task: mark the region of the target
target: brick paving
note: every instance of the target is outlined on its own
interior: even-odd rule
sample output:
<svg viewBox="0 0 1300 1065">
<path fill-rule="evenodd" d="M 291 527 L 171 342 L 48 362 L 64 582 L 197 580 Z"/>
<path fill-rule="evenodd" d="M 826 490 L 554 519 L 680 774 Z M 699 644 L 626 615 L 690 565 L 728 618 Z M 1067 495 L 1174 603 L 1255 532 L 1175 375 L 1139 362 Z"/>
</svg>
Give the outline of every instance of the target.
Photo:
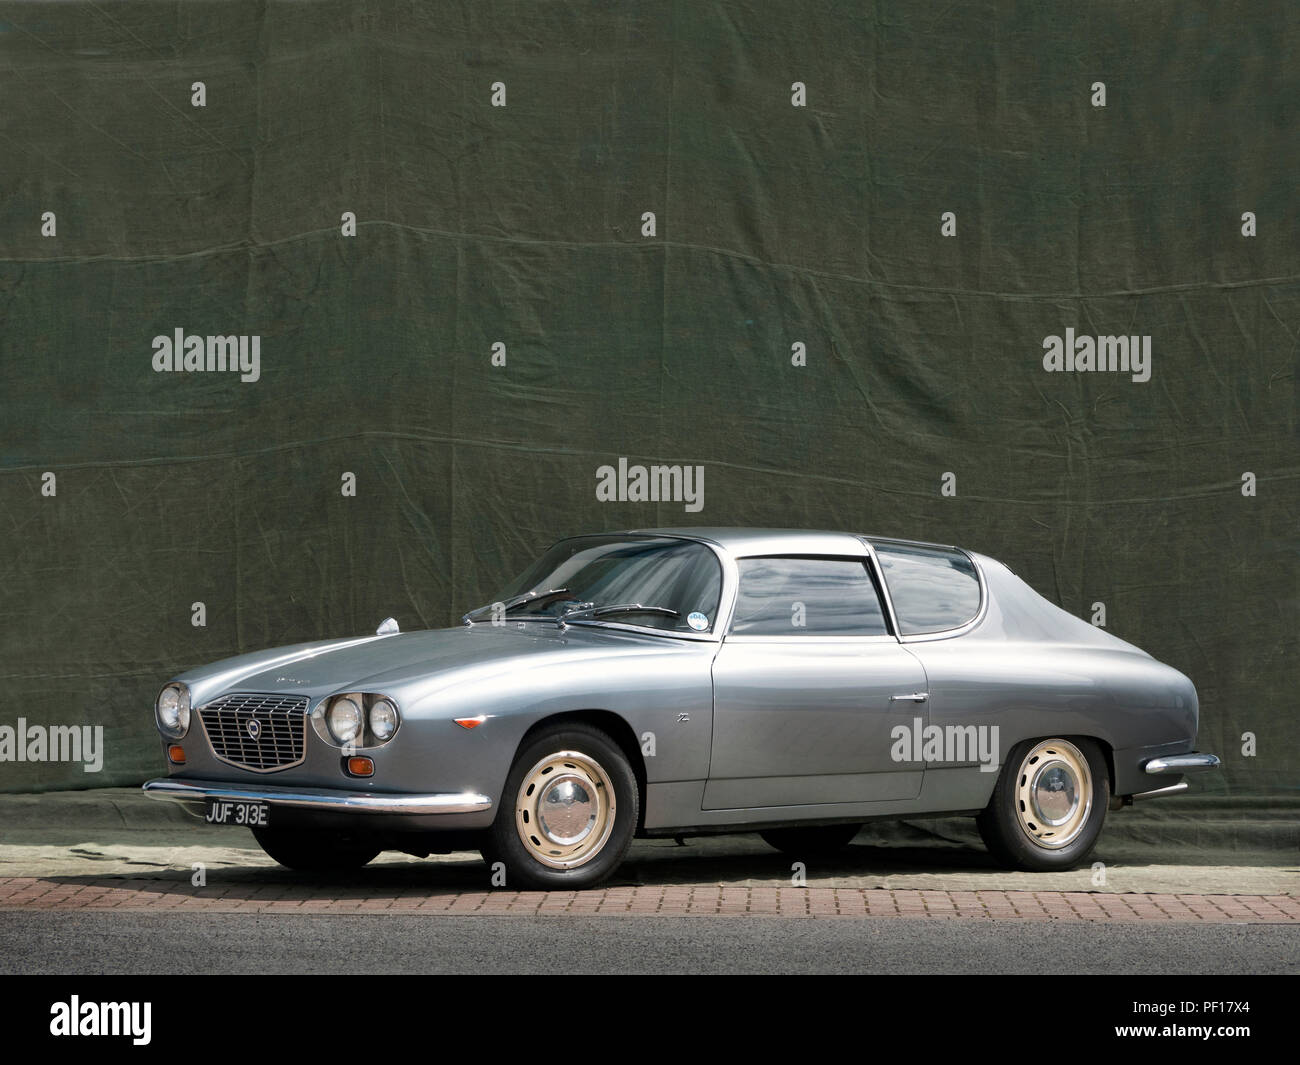
<svg viewBox="0 0 1300 1065">
<path fill-rule="evenodd" d="M 1091 892 L 894 890 L 819 887 L 702 885 L 677 884 L 614 886 L 583 892 L 470 891 L 405 887 L 396 889 L 356 882 L 323 885 L 233 882 L 196 888 L 186 879 L 105 878 L 0 877 L 0 910 L 108 910 L 226 913 L 378 913 L 540 916 L 589 915 L 804 917 L 899 917 L 955 919 L 1285 923 L 1300 921 L 1300 896 L 1281 895 L 1120 894 Z"/>
</svg>

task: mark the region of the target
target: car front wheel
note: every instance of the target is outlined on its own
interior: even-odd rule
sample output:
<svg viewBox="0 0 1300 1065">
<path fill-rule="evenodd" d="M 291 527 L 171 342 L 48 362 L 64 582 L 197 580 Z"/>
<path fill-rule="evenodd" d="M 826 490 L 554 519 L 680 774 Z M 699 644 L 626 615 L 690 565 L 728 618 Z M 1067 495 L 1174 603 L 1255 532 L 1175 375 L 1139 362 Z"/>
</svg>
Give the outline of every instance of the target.
<svg viewBox="0 0 1300 1065">
<path fill-rule="evenodd" d="M 1068 870 L 1083 862 L 1093 849 L 1102 828 L 1109 801 L 1109 778 L 1105 759 L 1096 742 L 1085 738 L 1057 738 L 1022 742 L 1014 748 L 1003 767 L 988 807 L 976 818 L 980 833 L 990 852 L 1008 867 L 1031 871 Z"/>
<path fill-rule="evenodd" d="M 518 754 L 509 775 L 497 815 L 481 850 L 488 864 L 503 863 L 507 885 L 540 890 L 589 888 L 608 878 L 621 863 L 630 846 L 638 819 L 638 790 L 635 775 L 625 755 L 610 737 L 594 727 L 580 723 L 557 726 L 537 734 Z"/>
</svg>

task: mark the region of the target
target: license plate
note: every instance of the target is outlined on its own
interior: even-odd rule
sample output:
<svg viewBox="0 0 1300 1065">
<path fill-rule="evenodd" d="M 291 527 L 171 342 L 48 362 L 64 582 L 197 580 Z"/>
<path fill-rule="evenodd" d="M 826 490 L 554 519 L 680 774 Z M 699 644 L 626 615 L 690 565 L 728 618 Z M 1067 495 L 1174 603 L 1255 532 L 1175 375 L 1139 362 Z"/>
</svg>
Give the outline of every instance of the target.
<svg viewBox="0 0 1300 1065">
<path fill-rule="evenodd" d="M 263 827 L 269 825 L 270 806 L 260 801 L 230 800 L 208 797 L 205 803 L 205 821 L 213 824 Z"/>
</svg>

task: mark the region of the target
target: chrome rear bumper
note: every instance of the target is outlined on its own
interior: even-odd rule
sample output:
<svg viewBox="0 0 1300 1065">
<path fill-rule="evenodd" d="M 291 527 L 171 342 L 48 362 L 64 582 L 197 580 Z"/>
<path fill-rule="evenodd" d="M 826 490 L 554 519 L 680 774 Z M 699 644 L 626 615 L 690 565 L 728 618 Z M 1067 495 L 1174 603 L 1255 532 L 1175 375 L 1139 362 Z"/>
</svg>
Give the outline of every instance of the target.
<svg viewBox="0 0 1300 1065">
<path fill-rule="evenodd" d="M 1216 769 L 1220 767 L 1220 759 L 1212 754 L 1191 753 L 1179 755 L 1172 755 L 1154 758 L 1146 762 L 1143 767 L 1145 774 L 1156 775 L 1169 774 L 1179 776 L 1184 774 Z M 1170 785 L 1128 795 L 1112 796 L 1109 809 L 1116 810 L 1139 801 L 1176 795 L 1188 791 L 1188 785 L 1184 780 Z"/>
<path fill-rule="evenodd" d="M 1152 759 L 1145 764 L 1144 769 L 1147 774 L 1159 774 L 1168 773 L 1179 774 L 1217 769 L 1221 764 L 1219 758 L 1212 754 L 1192 753 L 1188 754 L 1167 756 Z"/>
<path fill-rule="evenodd" d="M 150 798 L 202 805 L 208 798 L 243 801 L 262 801 L 272 805 L 344 813 L 409 814 L 461 814 L 485 811 L 493 807 L 490 797 L 473 793 L 393 794 L 344 792 L 322 789 L 294 789 L 265 786 L 247 788 L 220 782 L 192 781 L 184 782 L 168 779 L 146 781 L 142 789 Z"/>
</svg>

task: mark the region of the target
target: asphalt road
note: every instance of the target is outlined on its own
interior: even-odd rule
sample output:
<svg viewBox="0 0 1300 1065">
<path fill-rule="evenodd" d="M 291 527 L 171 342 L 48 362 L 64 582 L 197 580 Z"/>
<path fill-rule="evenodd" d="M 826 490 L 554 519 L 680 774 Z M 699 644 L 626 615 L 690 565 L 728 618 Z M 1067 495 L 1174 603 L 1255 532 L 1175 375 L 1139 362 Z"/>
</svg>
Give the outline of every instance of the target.
<svg viewBox="0 0 1300 1065">
<path fill-rule="evenodd" d="M 468 974 L 591 973 L 728 974 L 1093 973 L 1300 974 L 1300 927 L 1292 925 L 1175 924 L 856 918 L 474 917 L 371 915 L 323 916 L 108 913 L 0 911 L 0 974 L 360 974 L 375 973 Z"/>
</svg>

